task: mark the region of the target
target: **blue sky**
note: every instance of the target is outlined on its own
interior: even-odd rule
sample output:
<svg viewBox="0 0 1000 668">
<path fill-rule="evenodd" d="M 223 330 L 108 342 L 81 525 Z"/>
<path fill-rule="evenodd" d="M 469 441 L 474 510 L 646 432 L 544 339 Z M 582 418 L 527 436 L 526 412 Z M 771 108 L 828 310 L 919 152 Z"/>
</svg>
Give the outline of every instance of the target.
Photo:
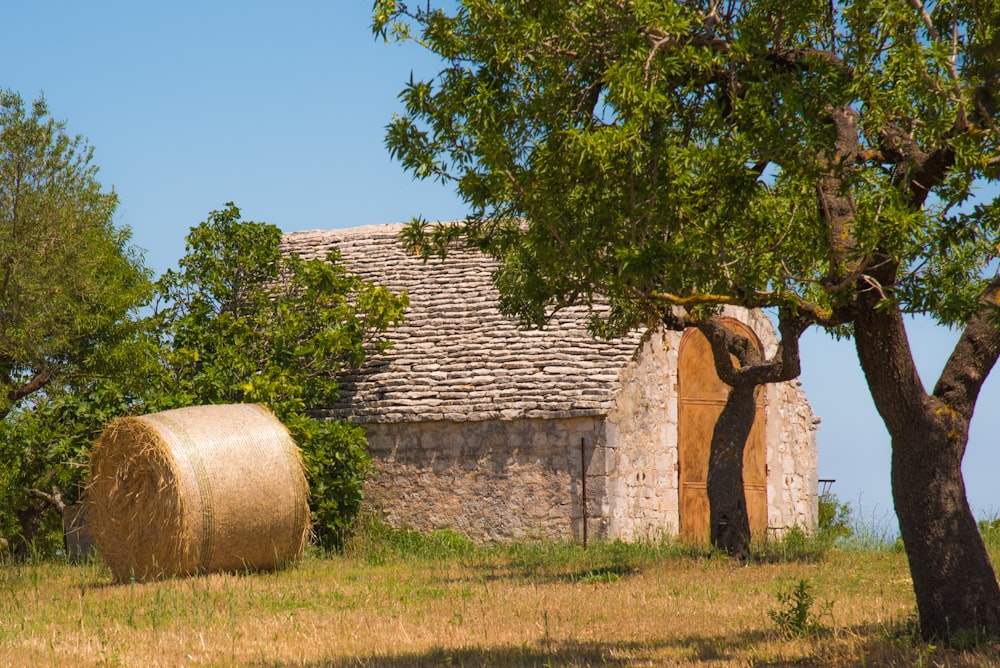
<svg viewBox="0 0 1000 668">
<path fill-rule="evenodd" d="M 246 219 L 270 222 L 284 230 L 323 229 L 405 221 L 418 214 L 430 220 L 454 220 L 466 213 L 463 204 L 447 189 L 432 182 L 416 182 L 388 157 L 383 145 L 383 127 L 399 107 L 396 96 L 412 71 L 419 77 L 436 71 L 436 62 L 416 48 L 387 45 L 373 38 L 369 28 L 369 0 L 334 2 L 93 2 L 36 0 L 5 6 L 4 56 L 0 61 L 0 87 L 13 89 L 29 100 L 44 92 L 54 117 L 66 120 L 71 133 L 84 135 L 94 148 L 101 181 L 120 195 L 118 223 L 132 227 L 135 243 L 146 250 L 146 263 L 158 274 L 174 265 L 184 250 L 184 235 L 210 212 L 233 200 Z M 851 342 L 834 342 L 818 331 L 804 335 L 802 382 L 822 423 L 819 433 L 821 478 L 836 478 L 834 489 L 842 499 L 860 507 L 862 519 L 895 528 L 889 488 L 889 439 L 873 407 Z M 1000 373 L 994 373 L 981 395 L 964 466 L 970 501 L 979 515 L 1000 513 L 1000 487 L 995 482 L 1000 456 L 995 446 L 1000 425 Z M 917 320 L 909 329 L 925 384 L 931 388 L 958 335 Z"/>
</svg>

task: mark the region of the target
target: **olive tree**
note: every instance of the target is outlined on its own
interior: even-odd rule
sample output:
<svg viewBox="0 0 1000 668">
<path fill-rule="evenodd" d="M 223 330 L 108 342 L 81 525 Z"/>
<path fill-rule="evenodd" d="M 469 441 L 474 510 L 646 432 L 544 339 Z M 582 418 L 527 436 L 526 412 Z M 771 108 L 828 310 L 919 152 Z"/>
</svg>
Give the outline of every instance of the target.
<svg viewBox="0 0 1000 668">
<path fill-rule="evenodd" d="M 507 311 L 538 323 L 548 310 L 570 303 L 611 304 L 596 329 L 607 331 L 678 319 L 704 328 L 721 304 L 776 308 L 780 320 L 782 377 L 797 371 L 797 339 L 806 326 L 820 326 L 853 340 L 874 401 L 892 439 L 892 490 L 925 636 L 949 637 L 966 631 L 1000 633 L 1000 590 L 967 501 L 960 467 L 978 391 L 1000 354 L 1000 282 L 995 273 L 1000 221 L 996 184 L 1000 176 L 1000 5 L 996 1 L 858 0 L 853 2 L 589 0 L 574 3 L 468 0 L 445 7 L 376 0 L 372 28 L 386 38 L 416 41 L 442 57 L 443 69 L 426 80 L 412 79 L 401 95 L 406 110 L 388 126 L 387 147 L 414 175 L 453 183 L 472 211 L 466 224 L 427 236 L 419 223 L 409 228 L 412 245 L 441 250 L 459 235 L 501 261 L 496 277 Z M 903 323 L 906 313 L 927 314 L 963 333 L 935 385 L 928 391 L 915 368 Z M 713 341 L 717 367 L 726 382 L 724 361 L 740 344 Z"/>
</svg>

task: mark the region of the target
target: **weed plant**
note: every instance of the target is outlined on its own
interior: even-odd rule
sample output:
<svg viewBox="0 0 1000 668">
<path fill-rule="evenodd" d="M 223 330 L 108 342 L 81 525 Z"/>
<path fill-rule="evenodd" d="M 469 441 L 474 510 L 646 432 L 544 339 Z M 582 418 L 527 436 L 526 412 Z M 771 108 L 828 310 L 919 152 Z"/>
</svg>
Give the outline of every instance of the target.
<svg viewBox="0 0 1000 668">
<path fill-rule="evenodd" d="M 818 532 L 831 542 L 835 542 L 839 539 L 849 538 L 854 532 L 852 525 L 852 509 L 849 503 L 841 502 L 833 492 L 825 492 L 818 497 L 818 514 L 817 518 Z"/>
<path fill-rule="evenodd" d="M 881 513 L 876 508 L 867 516 L 859 516 L 852 504 L 840 500 L 834 493 L 828 492 L 818 496 L 818 528 L 817 535 L 822 543 L 839 549 L 869 552 L 895 549 L 898 532 L 895 527 L 895 518 L 891 512 Z"/>
<path fill-rule="evenodd" d="M 768 615 L 782 635 L 787 638 L 817 634 L 823 628 L 813 607 L 815 600 L 807 579 L 800 579 L 792 591 L 777 591 L 778 608 L 769 611 Z M 832 607 L 831 603 L 826 607 Z"/>
</svg>

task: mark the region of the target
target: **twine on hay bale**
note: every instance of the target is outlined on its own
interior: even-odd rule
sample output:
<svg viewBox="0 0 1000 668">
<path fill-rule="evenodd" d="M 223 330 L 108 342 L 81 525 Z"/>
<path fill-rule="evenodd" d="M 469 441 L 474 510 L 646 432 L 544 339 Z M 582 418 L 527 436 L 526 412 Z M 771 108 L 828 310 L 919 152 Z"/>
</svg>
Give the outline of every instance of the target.
<svg viewBox="0 0 1000 668">
<path fill-rule="evenodd" d="M 266 407 L 250 404 L 190 407 L 112 421 L 92 448 L 90 460 L 91 478 L 87 488 L 88 514 L 99 553 L 118 582 L 212 571 L 273 568 L 300 557 L 309 533 L 308 489 L 299 452 L 286 429 Z"/>
</svg>

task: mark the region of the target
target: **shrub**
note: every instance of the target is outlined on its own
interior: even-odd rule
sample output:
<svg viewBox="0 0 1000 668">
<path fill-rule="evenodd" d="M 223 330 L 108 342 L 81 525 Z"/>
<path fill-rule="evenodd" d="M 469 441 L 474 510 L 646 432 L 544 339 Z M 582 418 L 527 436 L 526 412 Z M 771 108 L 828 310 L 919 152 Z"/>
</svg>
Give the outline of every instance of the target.
<svg viewBox="0 0 1000 668">
<path fill-rule="evenodd" d="M 829 491 L 819 496 L 818 503 L 818 530 L 820 538 L 824 541 L 832 544 L 838 540 L 851 537 L 853 533 L 852 524 L 852 509 L 848 503 L 841 503 L 836 495 Z"/>
</svg>

